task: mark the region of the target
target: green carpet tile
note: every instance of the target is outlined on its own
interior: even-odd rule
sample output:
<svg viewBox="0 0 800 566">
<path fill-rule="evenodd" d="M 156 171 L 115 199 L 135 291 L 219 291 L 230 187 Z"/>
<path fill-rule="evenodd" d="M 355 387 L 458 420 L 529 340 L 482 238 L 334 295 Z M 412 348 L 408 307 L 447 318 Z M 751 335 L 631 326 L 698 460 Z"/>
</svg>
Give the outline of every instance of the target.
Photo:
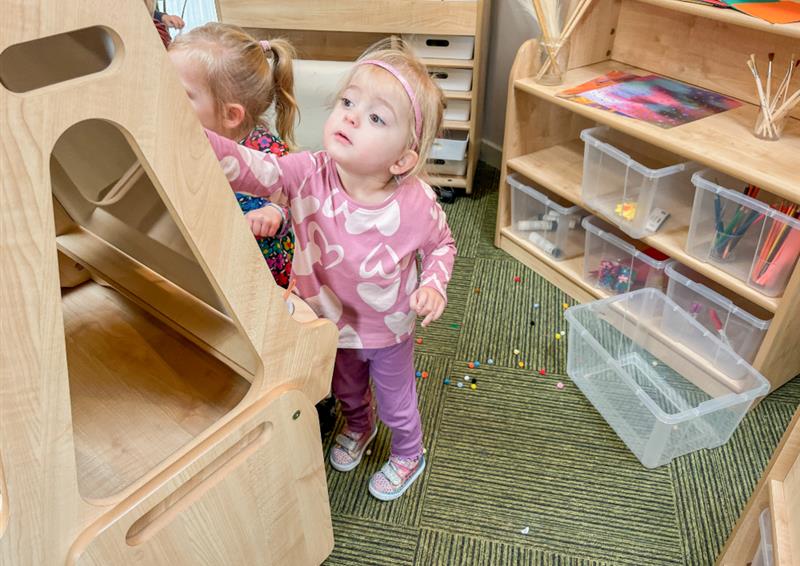
<svg viewBox="0 0 800 566">
<path fill-rule="evenodd" d="M 449 304 L 441 320 L 418 332 L 415 366 L 430 376 L 416 381 L 428 460 L 426 472 L 397 502 L 382 503 L 369 496 L 366 484 L 390 454 L 390 432 L 383 426 L 360 467 L 347 474 L 327 468 L 336 547 L 325 565 L 606 566 L 712 566 L 800 400 L 800 377 L 771 394 L 748 415 L 724 447 L 690 453 L 654 470 L 644 468 L 566 375 L 568 336 L 562 303 L 575 304 L 574 300 L 493 245 L 499 172 L 482 164 L 477 172 L 475 194 L 444 206 L 459 250 L 449 291 Z M 473 391 L 464 380 L 465 375 L 477 384 Z M 326 455 L 333 435 L 325 443 Z M 468 368 L 477 359 L 481 366 Z"/>
</svg>

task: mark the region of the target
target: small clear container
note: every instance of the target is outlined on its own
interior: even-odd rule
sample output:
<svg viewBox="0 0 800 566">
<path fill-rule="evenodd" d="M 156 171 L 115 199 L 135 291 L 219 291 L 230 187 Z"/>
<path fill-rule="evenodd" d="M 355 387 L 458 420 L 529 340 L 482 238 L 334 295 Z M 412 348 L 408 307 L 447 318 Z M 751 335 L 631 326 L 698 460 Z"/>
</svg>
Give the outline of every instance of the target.
<svg viewBox="0 0 800 566">
<path fill-rule="evenodd" d="M 529 241 L 556 260 L 570 259 L 583 253 L 585 241 L 585 233 L 581 221 L 588 214 L 582 208 L 556 196 L 544 194 L 543 189 L 536 189 L 530 181 L 515 173 L 507 177 L 507 181 L 511 188 L 511 208 L 512 232 Z"/>
<path fill-rule="evenodd" d="M 766 395 L 769 390 L 769 382 L 713 333 L 707 330 L 658 289 L 643 289 L 614 297 L 570 307 L 565 314 L 569 324 L 568 375 L 645 467 L 652 468 L 666 464 L 677 457 L 702 448 L 713 448 L 726 443 L 756 398 Z M 682 320 L 680 324 L 665 325 L 665 319 L 675 316 Z"/>
<path fill-rule="evenodd" d="M 669 259 L 657 259 L 638 249 L 632 244 L 624 240 L 622 235 L 616 228 L 594 216 L 586 216 L 582 222 L 586 232 L 584 260 L 584 280 L 612 294 L 618 294 L 645 288 L 655 288 L 663 290 L 665 283 L 665 269 Z"/>
<path fill-rule="evenodd" d="M 782 213 L 763 202 L 745 195 L 743 191 L 747 183 L 710 169 L 706 169 L 693 175 L 692 180 L 696 187 L 695 196 L 686 248 L 688 253 L 701 260 L 714 265 L 767 296 L 774 297 L 782 295 L 800 254 L 800 220 Z"/>
<path fill-rule="evenodd" d="M 582 198 L 588 205 L 616 224 L 629 236 L 638 239 L 659 231 L 670 231 L 688 225 L 694 194 L 690 176 L 701 166 L 693 162 L 605 126 L 582 130 L 580 137 L 585 142 L 582 188 Z"/>
<path fill-rule="evenodd" d="M 749 566 L 773 566 L 772 525 L 769 506 L 760 513 L 759 518 L 760 540 L 755 554 Z"/>
<path fill-rule="evenodd" d="M 674 260 L 666 265 L 666 275 L 668 279 L 667 296 L 707 329 L 718 334 L 721 340 L 728 343 L 734 351 L 751 365 L 772 321 L 760 319 L 743 309 L 735 305 L 732 301 L 705 285 L 706 278 Z M 676 318 L 675 323 L 680 324 L 681 320 Z"/>
</svg>

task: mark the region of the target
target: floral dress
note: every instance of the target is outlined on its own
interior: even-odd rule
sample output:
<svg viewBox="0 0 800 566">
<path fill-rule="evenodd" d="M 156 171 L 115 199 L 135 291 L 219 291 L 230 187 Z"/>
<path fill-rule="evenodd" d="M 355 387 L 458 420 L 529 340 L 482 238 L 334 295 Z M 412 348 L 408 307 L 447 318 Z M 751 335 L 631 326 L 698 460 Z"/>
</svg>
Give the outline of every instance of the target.
<svg viewBox="0 0 800 566">
<path fill-rule="evenodd" d="M 274 237 L 256 238 L 263 255 L 276 282 L 280 286 L 285 288 L 289 285 L 294 248 L 294 234 L 291 227 L 291 215 L 288 207 L 280 206 L 286 220 L 281 226 L 279 231 Z M 266 153 L 272 153 L 279 157 L 288 154 L 288 146 L 279 138 L 271 134 L 261 125 L 257 125 L 239 144 Z M 268 199 L 247 194 L 236 192 L 236 196 L 243 213 L 264 207 L 269 203 Z"/>
</svg>

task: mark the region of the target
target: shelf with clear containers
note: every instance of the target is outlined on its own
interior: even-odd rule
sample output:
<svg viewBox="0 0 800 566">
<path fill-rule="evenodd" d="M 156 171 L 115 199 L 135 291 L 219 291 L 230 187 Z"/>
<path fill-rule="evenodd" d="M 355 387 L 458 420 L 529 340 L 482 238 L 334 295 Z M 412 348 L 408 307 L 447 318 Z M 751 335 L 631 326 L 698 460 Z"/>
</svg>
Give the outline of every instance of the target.
<svg viewBox="0 0 800 566">
<path fill-rule="evenodd" d="M 784 201 L 800 205 L 800 189 L 797 157 L 800 153 L 800 110 L 793 113 L 779 141 L 759 140 L 751 133 L 759 107 L 748 69 L 720 61 L 707 48 L 707 37 L 719 38 L 735 57 L 745 60 L 751 52 L 775 52 L 783 61 L 796 49 L 796 37 L 769 33 L 772 27 L 747 25 L 748 19 L 728 18 L 721 25 L 716 10 L 686 9 L 678 0 L 595 0 L 571 37 L 567 68 L 562 85 L 546 86 L 534 81 L 540 62 L 536 39 L 521 45 L 510 75 L 495 244 L 579 300 L 589 301 L 615 294 L 614 285 L 599 286 L 601 253 L 593 247 L 622 241 L 630 257 L 651 256 L 654 249 L 694 271 L 705 286 L 733 304 L 754 317 L 753 329 L 762 343 L 744 355 L 776 388 L 800 373 L 800 321 L 795 306 L 800 303 L 800 270 L 791 254 L 777 256 L 775 244 L 795 237 L 794 220 L 785 220 L 779 211 L 769 206 Z M 742 100 L 741 107 L 672 128 L 664 128 L 558 97 L 558 93 L 614 70 L 671 77 Z M 584 221 L 588 226 L 584 253 L 560 262 L 544 252 L 516 229 L 511 209 L 518 192 L 509 179 L 522 177 L 549 194 L 566 199 L 567 206 L 578 206 L 595 217 Z M 720 179 L 721 187 L 741 192 L 741 183 L 760 187 L 764 215 L 752 237 L 758 236 L 751 248 L 743 238 L 732 262 L 721 263 L 710 257 L 708 230 L 715 231 L 715 224 L 700 217 L 713 218 L 714 199 L 699 204 L 694 182 L 705 168 L 723 172 L 740 183 L 729 187 Z M 785 225 L 784 231 L 769 232 L 773 224 Z M 665 37 L 660 30 L 669 28 L 674 32 Z M 705 244 L 705 251 L 693 245 L 697 241 Z M 600 220 L 608 223 L 612 229 L 601 228 Z M 662 286 L 670 280 L 663 272 Z"/>
</svg>

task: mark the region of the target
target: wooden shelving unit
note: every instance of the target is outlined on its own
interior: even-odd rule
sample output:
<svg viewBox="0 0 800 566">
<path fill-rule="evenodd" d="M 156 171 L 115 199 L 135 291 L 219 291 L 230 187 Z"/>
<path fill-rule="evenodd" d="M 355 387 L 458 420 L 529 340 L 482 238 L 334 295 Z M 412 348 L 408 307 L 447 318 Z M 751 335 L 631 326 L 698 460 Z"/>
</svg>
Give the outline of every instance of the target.
<svg viewBox="0 0 800 566">
<path fill-rule="evenodd" d="M 472 89 L 468 91 L 444 91 L 448 100 L 470 101 L 470 120 L 462 122 L 446 121 L 442 129 L 469 132 L 469 142 L 465 159 L 467 163 L 466 174 L 462 176 L 432 176 L 431 185 L 463 188 L 471 194 L 478 159 L 483 100 L 483 87 L 486 50 L 488 46 L 488 31 L 490 0 L 444 0 L 432 2 L 428 0 L 377 1 L 357 0 L 337 0 L 329 2 L 314 0 L 303 0 L 287 3 L 280 0 L 265 0 L 257 2 L 242 0 L 217 0 L 217 15 L 221 21 L 246 27 L 257 37 L 287 37 L 297 48 L 302 59 L 350 61 L 356 59 L 368 46 L 388 35 L 412 34 L 473 36 L 475 41 L 473 59 L 459 59 L 429 58 L 424 60 L 429 67 L 463 68 L 472 70 Z"/>
<path fill-rule="evenodd" d="M 565 83 L 556 87 L 539 85 L 533 78 L 538 68 L 536 40 L 527 41 L 519 50 L 510 77 L 496 238 L 494 243 L 580 300 L 593 300 L 604 296 L 606 292 L 583 281 L 583 256 L 559 263 L 511 230 L 508 174 L 516 173 L 601 217 L 581 197 L 584 149 L 579 131 L 599 123 L 756 185 L 780 198 L 800 203 L 800 112 L 794 112 L 779 142 L 764 142 L 751 135 L 757 109 L 755 86 L 744 62 L 751 52 L 766 60 L 766 53 L 775 51 L 777 60 L 784 61 L 797 50 L 800 25 L 773 26 L 732 10 L 720 10 L 676 0 L 596 0 L 573 35 Z M 741 107 L 668 130 L 560 98 L 556 94 L 612 70 L 667 76 L 732 96 L 744 102 Z M 653 234 L 633 244 L 654 247 L 711 279 L 720 291 L 758 316 L 774 318 L 753 365 L 766 376 L 774 389 L 800 373 L 800 321 L 796 310 L 800 295 L 800 268 L 796 268 L 782 297 L 768 297 L 712 265 L 693 258 L 685 249 L 688 227 Z M 800 79 L 795 78 L 792 85 L 800 86 Z"/>
<path fill-rule="evenodd" d="M 773 566 L 797 566 L 800 562 L 800 408 L 795 413 L 770 461 L 717 560 L 717 566 L 746 566 L 751 562 L 758 546 L 761 535 L 759 524 L 759 516 L 764 509 L 768 507 L 772 528 L 772 538 L 770 542 L 773 550 Z"/>
</svg>

